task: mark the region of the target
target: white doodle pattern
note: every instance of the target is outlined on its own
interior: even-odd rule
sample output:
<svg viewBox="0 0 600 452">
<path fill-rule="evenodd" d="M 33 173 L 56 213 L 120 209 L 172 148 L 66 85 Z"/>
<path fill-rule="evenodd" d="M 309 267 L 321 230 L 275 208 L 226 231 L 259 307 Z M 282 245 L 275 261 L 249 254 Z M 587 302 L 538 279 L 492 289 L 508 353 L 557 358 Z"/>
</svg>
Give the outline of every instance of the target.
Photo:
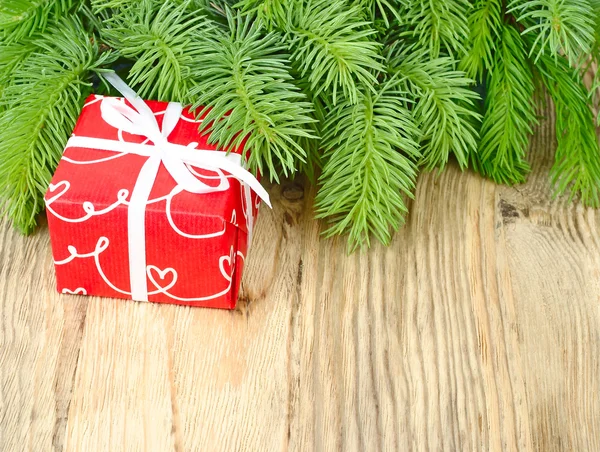
<svg viewBox="0 0 600 452">
<path fill-rule="evenodd" d="M 174 268 L 170 267 L 161 269 L 153 265 L 147 265 L 146 269 L 146 273 L 149 280 L 156 289 L 148 292 L 148 295 L 155 295 L 160 293 L 169 297 L 175 300 L 188 302 L 199 301 L 207 301 L 227 294 L 231 289 L 236 262 L 236 256 L 240 256 L 245 261 L 244 255 L 239 251 L 234 254 L 233 246 L 231 246 L 229 255 L 219 257 L 219 268 L 221 275 L 228 283 L 227 287 L 220 292 L 208 296 L 188 298 L 183 298 L 174 295 L 168 291 L 174 287 L 178 279 L 178 273 Z M 131 296 L 131 292 L 122 289 L 113 284 L 107 277 L 100 262 L 100 256 L 109 246 L 109 239 L 103 236 L 99 239 L 93 251 L 86 253 L 79 253 L 77 249 L 72 245 L 68 245 L 69 256 L 65 259 L 53 261 L 57 265 L 64 265 L 78 258 L 93 258 L 95 263 L 96 268 L 103 281 L 112 289 L 124 295 Z M 80 287 L 73 291 L 66 289 L 62 289 L 62 293 L 87 295 L 85 288 Z M 171 281 L 163 287 L 155 277 L 154 272 L 162 282 L 167 275 L 171 275 Z M 228 263 L 230 269 L 229 273 L 224 266 L 225 261 Z"/>
<path fill-rule="evenodd" d="M 87 295 L 87 291 L 83 288 L 81 287 L 79 287 L 74 290 L 71 290 L 67 288 L 63 288 L 61 292 L 61 293 L 65 294 L 78 295 Z"/>
</svg>

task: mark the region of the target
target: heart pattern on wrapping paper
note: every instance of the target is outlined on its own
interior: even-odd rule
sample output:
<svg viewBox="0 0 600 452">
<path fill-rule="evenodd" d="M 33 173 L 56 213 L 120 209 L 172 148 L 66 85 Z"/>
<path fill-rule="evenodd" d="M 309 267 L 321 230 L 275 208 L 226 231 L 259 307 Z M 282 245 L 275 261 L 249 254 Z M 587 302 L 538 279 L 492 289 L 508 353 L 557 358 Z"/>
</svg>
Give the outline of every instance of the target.
<svg viewBox="0 0 600 452">
<path fill-rule="evenodd" d="M 61 186 L 65 186 L 69 183 L 66 181 L 61 181 L 56 184 L 49 183 L 49 189 L 52 193 L 53 192 L 58 188 Z"/>
<path fill-rule="evenodd" d="M 68 191 L 70 187 L 70 183 L 68 181 L 64 180 L 54 184 L 49 184 L 48 189 L 49 187 L 49 192 L 54 193 L 57 189 L 62 188 L 63 188 L 61 191 L 55 194 L 49 199 L 46 200 L 46 203 L 51 203 L 62 196 L 62 195 Z"/>
<path fill-rule="evenodd" d="M 229 255 L 223 256 L 219 259 L 219 267 L 222 275 L 227 281 L 231 282 L 234 270 L 235 262 L 235 258 L 236 256 L 234 251 L 233 246 L 231 246 Z M 225 262 L 227 262 L 228 272 L 224 265 Z"/>
<path fill-rule="evenodd" d="M 148 278 L 155 287 L 161 291 L 166 291 L 173 287 L 177 281 L 177 273 L 175 269 L 169 267 L 164 269 L 161 269 L 153 265 L 148 265 L 146 271 Z M 163 284 L 169 280 L 167 275 L 171 275 L 170 280 L 166 285 L 159 284 L 155 278 L 155 273 Z"/>
</svg>

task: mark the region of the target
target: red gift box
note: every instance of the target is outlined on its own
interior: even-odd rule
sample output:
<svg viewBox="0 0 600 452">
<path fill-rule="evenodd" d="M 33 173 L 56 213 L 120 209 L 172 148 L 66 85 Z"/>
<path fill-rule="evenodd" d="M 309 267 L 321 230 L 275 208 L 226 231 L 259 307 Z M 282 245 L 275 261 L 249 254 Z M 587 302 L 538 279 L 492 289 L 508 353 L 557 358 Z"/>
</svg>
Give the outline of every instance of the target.
<svg viewBox="0 0 600 452">
<path fill-rule="evenodd" d="M 146 301 L 231 309 L 235 308 L 244 262 L 260 200 L 248 183 L 240 182 L 231 172 L 249 175 L 241 166 L 241 148 L 227 154 L 217 151 L 198 131 L 199 120 L 187 109 L 182 109 L 179 104 L 133 99 L 121 88 L 127 99 L 91 95 L 86 102 L 45 197 L 58 291 L 64 293 L 105 296 Z M 154 126 L 145 124 L 141 109 L 154 118 Z M 209 163 L 197 165 L 197 160 Z"/>
</svg>

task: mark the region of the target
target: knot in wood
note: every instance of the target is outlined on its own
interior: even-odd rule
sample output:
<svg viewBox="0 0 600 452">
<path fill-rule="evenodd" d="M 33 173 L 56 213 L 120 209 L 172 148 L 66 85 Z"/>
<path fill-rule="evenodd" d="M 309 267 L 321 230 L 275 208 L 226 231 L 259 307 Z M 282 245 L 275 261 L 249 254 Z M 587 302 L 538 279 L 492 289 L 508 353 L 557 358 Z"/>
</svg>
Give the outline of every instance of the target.
<svg viewBox="0 0 600 452">
<path fill-rule="evenodd" d="M 282 196 L 286 199 L 290 201 L 296 201 L 302 199 L 304 196 L 304 187 L 297 183 L 292 183 L 290 184 L 286 184 L 282 189 Z"/>
</svg>

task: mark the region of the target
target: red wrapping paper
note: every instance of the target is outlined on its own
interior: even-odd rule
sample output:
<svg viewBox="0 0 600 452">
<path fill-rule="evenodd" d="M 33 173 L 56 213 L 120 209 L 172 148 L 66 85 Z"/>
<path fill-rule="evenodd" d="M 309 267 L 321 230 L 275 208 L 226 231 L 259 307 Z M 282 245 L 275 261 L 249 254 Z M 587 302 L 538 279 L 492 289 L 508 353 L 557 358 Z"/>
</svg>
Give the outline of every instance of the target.
<svg viewBox="0 0 600 452">
<path fill-rule="evenodd" d="M 228 177 L 229 190 L 202 194 L 189 193 L 180 189 L 162 163 L 146 205 L 145 222 L 148 301 L 155 302 L 229 309 L 235 308 L 248 244 L 248 235 L 252 219 L 256 216 L 260 200 L 253 191 L 247 198 L 245 191 L 247 187 L 229 174 L 188 166 L 194 175 L 208 185 L 217 186 L 223 177 Z M 145 156 L 84 148 L 67 147 L 52 180 L 45 198 L 58 292 L 121 298 L 131 298 L 128 246 L 128 202 L 142 166 L 146 160 Z M 92 95 L 87 100 L 73 132 L 74 136 L 92 137 L 136 143 L 143 143 L 146 138 L 119 130 L 104 122 L 100 108 L 103 97 Z M 169 142 L 206 150 L 217 150 L 198 131 L 198 123 L 188 109 L 184 109 L 174 130 L 169 136 Z M 160 127 L 168 103 L 147 101 Z M 231 151 L 241 153 L 241 149 Z"/>
</svg>

